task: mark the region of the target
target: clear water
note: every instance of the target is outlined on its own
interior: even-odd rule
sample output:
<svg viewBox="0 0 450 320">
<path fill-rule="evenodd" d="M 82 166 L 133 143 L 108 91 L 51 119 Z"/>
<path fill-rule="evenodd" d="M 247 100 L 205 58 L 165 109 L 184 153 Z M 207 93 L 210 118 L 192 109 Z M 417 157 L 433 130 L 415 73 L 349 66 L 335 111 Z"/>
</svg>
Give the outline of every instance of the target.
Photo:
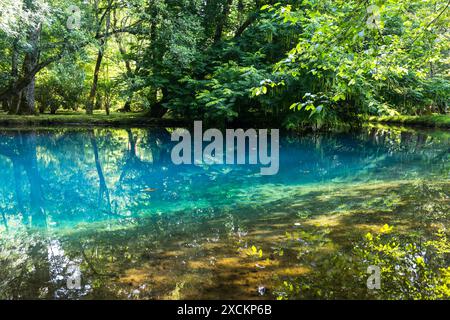
<svg viewBox="0 0 450 320">
<path fill-rule="evenodd" d="M 353 256 L 352 249 L 368 232 L 386 224 L 393 225 L 399 234 L 414 230 L 421 237 L 431 237 L 440 226 L 449 224 L 449 131 L 418 131 L 394 128 L 367 128 L 355 133 L 322 133 L 283 137 L 281 141 L 279 174 L 272 176 L 260 176 L 258 166 L 174 166 L 170 158 L 170 129 L 104 129 L 66 129 L 21 130 L 5 129 L 0 132 L 0 298 L 105 298 L 138 299 L 222 298 L 352 298 L 378 298 L 367 292 L 365 281 L 358 280 L 346 285 L 339 281 L 317 280 L 328 271 L 323 263 L 338 255 Z M 81 274 L 81 288 L 69 289 L 66 282 L 76 268 Z M 304 282 L 311 282 L 307 290 L 288 289 Z M 446 259 L 440 267 L 449 266 Z M 342 267 L 330 266 L 338 271 Z"/>
</svg>

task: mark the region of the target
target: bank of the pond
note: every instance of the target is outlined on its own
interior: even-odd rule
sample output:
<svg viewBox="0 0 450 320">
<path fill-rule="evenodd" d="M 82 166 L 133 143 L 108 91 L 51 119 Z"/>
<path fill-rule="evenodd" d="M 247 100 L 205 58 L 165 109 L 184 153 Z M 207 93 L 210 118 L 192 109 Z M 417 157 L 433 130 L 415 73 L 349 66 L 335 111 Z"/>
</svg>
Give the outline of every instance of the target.
<svg viewBox="0 0 450 320">
<path fill-rule="evenodd" d="M 160 118 L 155 118 L 149 117 L 147 113 L 143 112 L 121 113 L 116 112 L 106 115 L 102 111 L 98 111 L 91 116 L 81 112 L 62 112 L 55 114 L 23 115 L 10 115 L 0 112 L 0 126 L 9 127 L 40 127 L 63 126 L 102 126 L 109 127 L 132 126 L 138 127 L 143 126 L 174 127 L 181 126 L 183 127 L 192 125 L 192 121 L 188 121 L 180 119 Z M 381 116 L 361 117 L 362 120 L 373 123 L 379 123 L 397 125 L 407 125 L 434 128 L 450 129 L 450 115 L 439 115 L 411 116 L 401 115 L 399 116 Z M 240 120 L 236 123 L 228 124 L 234 127 L 252 127 L 257 123 L 259 127 L 269 127 L 274 126 L 260 118 L 256 121 L 244 121 Z"/>
<path fill-rule="evenodd" d="M 398 116 L 380 116 L 382 117 L 373 116 L 368 118 L 368 121 L 373 122 L 385 123 L 390 124 L 397 124 L 412 125 L 428 127 L 445 128 L 450 128 L 450 115 L 434 115 L 414 116 L 400 115 Z"/>
<path fill-rule="evenodd" d="M 151 117 L 145 112 L 136 112 L 124 113 L 114 112 L 107 116 L 103 111 L 95 111 L 93 115 L 88 115 L 83 112 L 69 112 L 63 111 L 56 114 L 22 115 L 10 115 L 0 112 L 0 127 L 19 128 L 25 128 L 29 127 L 36 128 L 48 128 L 56 126 L 73 127 L 88 127 L 92 126 L 113 127 L 193 127 L 193 119 L 156 118 Z M 250 127 L 264 128 L 281 127 L 281 125 L 274 125 L 269 119 L 254 118 L 252 119 L 240 119 L 237 121 L 224 124 L 223 122 L 211 122 L 203 121 L 205 126 L 222 128 L 225 126 L 229 128 L 252 128 Z"/>
<path fill-rule="evenodd" d="M 64 125 L 65 126 L 109 126 L 113 127 L 118 126 L 161 126 L 165 127 L 180 126 L 185 124 L 183 121 L 171 119 L 150 118 L 145 112 L 133 113 L 112 113 L 109 115 L 102 113 L 94 113 L 93 115 L 89 115 L 79 112 L 63 112 L 65 113 L 32 115 L 9 115 L 0 113 L 0 126 L 20 127 L 39 126 L 39 127 L 46 126 Z"/>
</svg>

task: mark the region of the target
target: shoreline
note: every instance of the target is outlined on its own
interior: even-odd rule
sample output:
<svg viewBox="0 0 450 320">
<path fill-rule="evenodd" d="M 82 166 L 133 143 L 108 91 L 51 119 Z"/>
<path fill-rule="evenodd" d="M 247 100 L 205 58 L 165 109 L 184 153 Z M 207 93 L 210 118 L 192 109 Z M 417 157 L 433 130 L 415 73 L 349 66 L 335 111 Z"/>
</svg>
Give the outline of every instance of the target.
<svg viewBox="0 0 450 320">
<path fill-rule="evenodd" d="M 102 114 L 87 115 L 82 113 L 66 113 L 31 115 L 14 115 L 0 114 L 0 127 L 5 128 L 13 128 L 11 127 L 23 128 L 53 126 L 80 127 L 90 127 L 94 126 L 103 127 L 118 127 L 129 126 L 142 127 L 146 126 L 155 127 L 189 127 L 193 125 L 193 120 L 174 119 L 164 118 L 156 118 L 148 117 L 145 112 L 137 112 L 135 113 L 111 113 L 110 115 Z M 393 125 L 401 125 L 413 127 L 444 129 L 450 129 L 450 115 L 442 115 L 408 116 L 402 115 L 400 116 L 362 116 L 361 121 L 369 123 L 377 123 Z M 271 125 L 265 121 L 257 121 L 253 125 L 245 121 L 238 121 L 234 123 L 230 123 L 231 127 L 240 127 L 247 128 L 264 126 L 269 128 Z"/>
<path fill-rule="evenodd" d="M 8 128 L 15 127 L 19 128 L 26 127 L 60 126 L 73 127 L 89 127 L 93 126 L 106 127 L 136 126 L 137 127 L 143 126 L 160 127 L 172 127 L 185 126 L 188 122 L 176 119 L 152 118 L 147 116 L 146 113 L 141 112 L 139 113 L 111 113 L 109 116 L 105 114 L 100 114 L 88 115 L 80 113 L 64 113 L 32 115 L 12 115 L 0 114 L 0 127 Z"/>
</svg>

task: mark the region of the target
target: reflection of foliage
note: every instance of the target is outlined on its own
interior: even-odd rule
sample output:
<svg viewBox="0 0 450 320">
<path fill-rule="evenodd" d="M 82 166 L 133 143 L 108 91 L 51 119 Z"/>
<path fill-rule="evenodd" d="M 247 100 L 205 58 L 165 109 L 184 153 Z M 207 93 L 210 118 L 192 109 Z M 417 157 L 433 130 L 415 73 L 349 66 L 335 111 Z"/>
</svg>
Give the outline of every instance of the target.
<svg viewBox="0 0 450 320">
<path fill-rule="evenodd" d="M 417 239 L 412 237 L 401 237 L 392 233 L 393 227 L 386 225 L 377 234 L 367 233 L 364 240 L 354 247 L 352 256 L 340 252 L 322 260 L 320 271 L 316 270 L 310 274 L 294 280 L 284 280 L 276 292 L 278 299 L 309 298 L 359 298 L 404 299 L 450 299 L 450 269 L 449 265 L 450 251 L 450 243 L 445 232 L 441 229 L 432 240 L 421 242 Z M 366 290 L 366 281 L 368 276 L 366 272 L 367 266 L 380 266 L 381 274 L 381 290 Z M 324 288 L 330 288 L 326 292 Z"/>
<path fill-rule="evenodd" d="M 434 201 L 428 201 L 424 203 L 417 208 L 419 212 L 421 212 L 424 220 L 431 222 L 435 221 L 439 219 L 446 219 L 450 218 L 450 213 L 448 210 L 448 202 L 450 195 L 448 191 L 438 186 L 428 183 L 418 182 L 414 187 L 416 193 L 426 197 L 434 199 Z"/>
</svg>

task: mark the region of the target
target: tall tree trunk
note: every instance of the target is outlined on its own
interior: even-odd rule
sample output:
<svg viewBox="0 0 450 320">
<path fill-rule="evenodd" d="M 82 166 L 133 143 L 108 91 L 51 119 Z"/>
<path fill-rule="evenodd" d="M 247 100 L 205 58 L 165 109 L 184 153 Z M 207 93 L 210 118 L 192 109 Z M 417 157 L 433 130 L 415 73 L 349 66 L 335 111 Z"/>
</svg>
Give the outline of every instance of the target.
<svg viewBox="0 0 450 320">
<path fill-rule="evenodd" d="M 121 41 L 120 34 L 116 36 L 119 50 L 121 54 L 125 64 L 127 72 L 127 77 L 129 78 L 133 77 L 133 72 L 132 70 L 130 60 L 125 56 L 127 55 L 126 50 L 123 46 Z M 124 105 L 123 109 L 120 111 L 126 112 L 130 112 L 131 110 L 131 104 L 133 96 L 133 91 L 128 94 L 127 100 Z"/>
<path fill-rule="evenodd" d="M 150 116 L 156 118 L 161 118 L 166 114 L 168 110 L 163 104 L 167 102 L 168 101 L 169 93 L 167 89 L 165 88 L 160 89 L 162 90 L 163 96 L 161 100 L 152 106 L 150 112 Z"/>
<path fill-rule="evenodd" d="M 35 85 L 36 79 L 34 75 L 28 85 L 22 92 L 22 97 L 18 112 L 20 114 L 36 114 L 35 105 Z M 39 55 L 37 47 L 34 47 L 32 51 L 26 54 L 24 62 L 23 69 L 24 73 L 28 73 L 33 71 L 32 70 L 36 67 L 38 60 Z M 33 43 L 37 46 L 38 31 L 33 32 Z"/>
<path fill-rule="evenodd" d="M 89 99 L 86 110 L 87 114 L 93 114 L 94 105 L 94 101 L 96 96 L 97 90 L 98 80 L 100 69 L 101 64 L 103 57 L 103 52 L 102 47 L 98 52 L 97 59 L 94 72 L 93 81 L 90 92 Z M 105 41 L 101 40 L 102 44 Z"/>
<path fill-rule="evenodd" d="M 39 42 L 42 24 L 39 23 L 29 31 L 28 36 L 28 42 L 31 48 L 26 54 L 24 60 L 22 74 L 32 74 L 38 64 L 39 58 Z M 34 74 L 30 80 L 28 84 L 22 92 L 22 99 L 17 113 L 22 114 L 36 114 L 35 105 L 35 84 L 36 78 Z M 28 8 L 32 9 L 34 5 L 33 1 L 29 0 L 24 3 Z"/>
<path fill-rule="evenodd" d="M 18 78 L 18 64 L 19 54 L 17 48 L 17 44 L 18 40 L 14 40 L 12 48 L 11 59 L 11 74 L 12 82 L 15 84 Z M 3 100 L 3 109 L 9 113 L 15 113 L 17 108 L 17 102 L 19 98 L 17 94 L 16 96 L 12 96 Z"/>
<path fill-rule="evenodd" d="M 16 96 L 13 97 L 13 103 L 11 107 L 11 113 L 15 114 L 19 114 L 20 107 L 22 102 L 22 95 L 23 97 L 22 91 L 19 91 Z"/>
<path fill-rule="evenodd" d="M 35 78 L 33 78 L 29 85 L 24 90 L 22 94 L 23 96 L 18 112 L 18 114 L 36 114 L 35 105 Z"/>
<path fill-rule="evenodd" d="M 23 62 L 22 71 L 22 75 L 32 75 L 24 88 L 17 91 L 17 84 L 19 72 L 18 71 L 19 56 L 17 48 L 17 40 L 13 44 L 11 62 L 11 70 L 12 84 L 11 91 L 15 93 L 6 99 L 6 105 L 10 114 L 36 114 L 35 103 L 35 69 L 38 65 L 40 52 L 38 46 L 40 38 L 41 28 L 40 22 L 39 24 L 30 30 L 29 30 L 27 39 L 30 49 L 26 54 Z M 27 2 L 27 7 L 33 6 Z"/>
<path fill-rule="evenodd" d="M 107 8 L 108 12 L 106 14 L 106 28 L 105 35 L 100 41 L 100 48 L 98 52 L 97 57 L 96 63 L 94 71 L 93 81 L 90 92 L 89 99 L 87 104 L 86 113 L 89 114 L 93 114 L 94 105 L 94 101 L 96 96 L 97 91 L 99 74 L 102 61 L 103 59 L 105 49 L 106 51 L 107 36 L 110 26 L 110 8 Z"/>
<path fill-rule="evenodd" d="M 229 15 L 231 6 L 233 2 L 233 0 L 227 0 L 225 4 L 224 5 L 222 12 L 222 16 L 219 20 L 217 25 L 216 28 L 214 39 L 214 43 L 216 43 L 220 41 L 222 37 L 223 30 L 227 21 L 228 15 Z"/>
</svg>

